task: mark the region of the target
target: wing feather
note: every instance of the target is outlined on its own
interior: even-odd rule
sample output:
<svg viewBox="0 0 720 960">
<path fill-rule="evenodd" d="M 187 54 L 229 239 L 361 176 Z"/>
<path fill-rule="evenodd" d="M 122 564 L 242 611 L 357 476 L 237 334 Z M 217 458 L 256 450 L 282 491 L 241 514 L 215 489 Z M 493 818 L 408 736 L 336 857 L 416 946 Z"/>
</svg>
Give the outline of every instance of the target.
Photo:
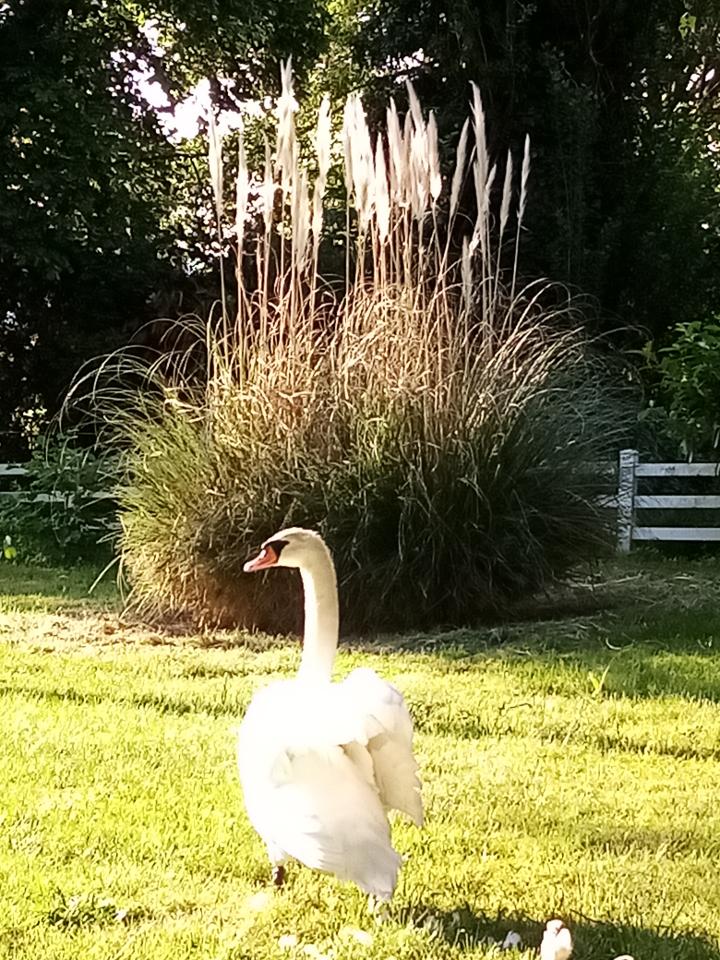
<svg viewBox="0 0 720 960">
<path fill-rule="evenodd" d="M 396 884 L 400 858 L 391 846 L 390 830 L 373 776 L 373 765 L 368 749 L 353 740 L 343 747 L 332 734 L 332 724 L 326 711 L 329 704 L 317 702 L 325 695 L 316 690 L 317 696 L 297 695 L 297 690 L 286 681 L 269 686 L 255 698 L 241 726 L 238 747 L 238 763 L 249 819 L 268 846 L 315 869 L 333 873 L 341 879 L 350 880 L 377 897 L 389 900 Z M 305 707 L 305 713 L 296 720 L 288 710 Z M 324 716 L 324 734 L 316 721 L 316 713 Z M 342 717 L 339 727 L 352 726 L 352 718 Z"/>
<path fill-rule="evenodd" d="M 402 694 L 390 683 L 381 679 L 373 670 L 360 668 L 352 672 L 338 687 L 344 698 L 351 703 L 358 719 L 357 740 L 365 746 L 372 760 L 375 782 L 382 802 L 386 808 L 404 812 L 420 827 L 424 821 L 418 766 L 412 751 L 413 730 L 411 718 Z"/>
</svg>

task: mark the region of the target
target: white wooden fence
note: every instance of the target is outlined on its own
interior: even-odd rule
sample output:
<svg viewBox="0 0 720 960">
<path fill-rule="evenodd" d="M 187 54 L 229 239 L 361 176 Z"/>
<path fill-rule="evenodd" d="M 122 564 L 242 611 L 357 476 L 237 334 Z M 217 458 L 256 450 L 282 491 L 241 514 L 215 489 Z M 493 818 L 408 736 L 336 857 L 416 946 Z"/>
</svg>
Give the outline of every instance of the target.
<svg viewBox="0 0 720 960">
<path fill-rule="evenodd" d="M 0 488 L 0 497 L 21 498 L 34 502 L 41 502 L 64 503 L 69 506 L 73 503 L 75 496 L 73 492 L 63 493 L 39 493 L 31 494 L 21 489 L 9 490 Z M 28 472 L 22 464 L 6 463 L 0 463 L 0 487 L 9 478 L 16 478 L 26 476 Z M 87 495 L 92 500 L 112 499 L 113 495 L 105 492 L 95 492 Z"/>
<path fill-rule="evenodd" d="M 28 471 L 20 464 L 0 464 L 0 476 L 24 476 Z"/>
<path fill-rule="evenodd" d="M 617 540 L 619 553 L 629 553 L 633 541 L 720 541 L 720 527 L 684 526 L 641 526 L 636 523 L 636 510 L 663 510 L 720 509 L 720 495 L 679 495 L 637 494 L 638 480 L 646 478 L 720 477 L 720 463 L 640 463 L 638 451 L 629 449 L 620 450 L 618 468 L 618 492 L 616 498 L 607 498 L 607 506 L 617 506 Z"/>
<path fill-rule="evenodd" d="M 20 464 L 0 464 L 0 485 L 4 482 L 6 478 L 10 478 L 21 477 L 27 475 L 27 470 Z M 64 496 L 60 494 L 40 494 L 32 495 L 31 499 L 35 502 L 61 502 L 65 500 Z M 0 489 L 0 497 L 9 497 L 11 498 L 28 497 L 28 494 L 21 490 L 6 490 Z"/>
<path fill-rule="evenodd" d="M 602 498 L 602 505 L 617 509 L 617 544 L 619 553 L 628 553 L 634 541 L 720 541 L 720 527 L 682 526 L 641 526 L 636 523 L 636 510 L 659 510 L 720 509 L 720 495 L 677 495 L 637 494 L 638 480 L 646 478 L 659 478 L 720 477 L 720 463 L 640 463 L 638 450 L 626 449 L 619 452 L 617 495 Z M 0 464 L 0 485 L 4 479 L 26 476 L 27 470 L 20 464 Z M 73 497 L 60 494 L 35 494 L 32 499 L 38 502 L 62 502 Z M 0 490 L 0 496 L 15 497 L 29 496 L 21 490 Z M 93 497 L 103 498 L 111 495 L 99 493 Z"/>
</svg>

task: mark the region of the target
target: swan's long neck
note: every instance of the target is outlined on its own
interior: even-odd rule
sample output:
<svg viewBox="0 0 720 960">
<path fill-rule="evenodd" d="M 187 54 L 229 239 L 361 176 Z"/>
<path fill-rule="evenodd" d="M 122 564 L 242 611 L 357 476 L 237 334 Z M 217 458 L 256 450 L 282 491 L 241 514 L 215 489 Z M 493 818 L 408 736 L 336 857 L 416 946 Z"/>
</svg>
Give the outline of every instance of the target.
<svg viewBox="0 0 720 960">
<path fill-rule="evenodd" d="M 301 569 L 304 591 L 305 616 L 303 648 L 299 676 L 307 679 L 330 680 L 338 642 L 339 620 L 337 587 L 335 569 L 331 556 L 324 544 L 318 544 L 319 548 Z"/>
</svg>

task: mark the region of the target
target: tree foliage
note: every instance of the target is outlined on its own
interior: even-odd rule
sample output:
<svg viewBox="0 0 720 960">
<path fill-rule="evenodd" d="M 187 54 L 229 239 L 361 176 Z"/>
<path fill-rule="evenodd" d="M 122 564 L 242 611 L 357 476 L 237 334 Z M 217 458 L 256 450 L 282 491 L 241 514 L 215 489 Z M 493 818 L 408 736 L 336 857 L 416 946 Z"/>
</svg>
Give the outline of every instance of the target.
<svg viewBox="0 0 720 960">
<path fill-rule="evenodd" d="M 661 456 L 717 460 L 720 446 L 720 317 L 716 316 L 707 320 L 678 324 L 673 330 L 667 344 L 655 350 L 652 344 L 647 345 L 644 352 L 647 362 L 647 380 L 650 387 L 651 400 L 643 414 L 643 419 L 651 428 L 655 446 Z"/>
<path fill-rule="evenodd" d="M 149 109 L 131 75 L 134 69 L 164 92 L 169 112 L 200 77 L 228 74 L 235 78 L 234 97 L 260 96 L 276 77 L 277 61 L 295 51 L 312 61 L 322 40 L 322 6 L 314 0 L 296 0 L 284 4 L 222 0 L 200 4 L 184 0 L 157 0 L 148 4 L 123 0 L 12 0 L 0 9 L 0 398 L 0 431 L 17 433 L 17 416 L 30 406 L 53 410 L 80 361 L 122 340 L 144 321 L 162 313 L 167 294 L 188 288 L 187 250 L 195 252 L 194 271 L 201 272 L 194 215 L 200 197 L 207 191 L 202 145 L 172 145 L 162 130 L 162 114 Z M 21 447 L 5 444 L 4 457 L 22 454 Z"/>
<path fill-rule="evenodd" d="M 350 89 L 363 89 L 370 118 L 379 121 L 388 93 L 403 103 L 405 77 L 412 80 L 423 102 L 435 110 L 448 161 L 466 113 L 470 80 L 479 84 L 488 116 L 491 152 L 519 151 L 526 131 L 532 136 L 534 185 L 523 237 L 521 267 L 528 278 L 544 274 L 594 296 L 604 327 L 636 327 L 661 344 L 679 324 L 703 322 L 717 313 L 720 296 L 719 114 L 720 90 L 720 0 L 482 0 L 285 0 L 142 0 L 11 0 L 0 7 L 0 443 L 3 460 L 24 452 L 6 441 L 30 408 L 53 410 L 80 361 L 127 339 L 144 321 L 209 302 L 214 293 L 206 225 L 199 214 L 209 203 L 203 144 L 170 142 L 163 124 L 201 77 L 208 77 L 218 111 L 277 90 L 278 61 L 292 53 L 299 86 L 313 105 L 327 89 L 340 101 Z M 468 188 L 465 207 L 472 218 L 472 191 Z M 146 97 L 149 86 L 157 99 L 151 110 Z"/>
</svg>

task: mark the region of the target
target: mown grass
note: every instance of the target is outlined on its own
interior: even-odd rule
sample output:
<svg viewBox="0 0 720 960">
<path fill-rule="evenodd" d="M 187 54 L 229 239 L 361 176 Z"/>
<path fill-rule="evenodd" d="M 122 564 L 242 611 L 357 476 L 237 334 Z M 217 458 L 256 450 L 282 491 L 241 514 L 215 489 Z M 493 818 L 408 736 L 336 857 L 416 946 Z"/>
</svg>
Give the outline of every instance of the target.
<svg viewBox="0 0 720 960">
<path fill-rule="evenodd" d="M 117 608 L 117 593 L 111 579 L 106 576 L 93 588 L 98 571 L 81 567 L 72 567 L 65 570 L 49 570 L 39 566 L 6 563 L 0 566 L 0 613 L 27 611 L 45 612 L 78 610 L 85 609 L 95 611 L 101 608 Z"/>
<path fill-rule="evenodd" d="M 720 584 L 717 564 L 657 563 L 644 573 L 637 559 L 573 588 L 565 616 L 483 630 L 384 638 L 342 650 L 337 673 L 364 662 L 399 684 L 414 713 L 428 818 L 422 833 L 398 821 L 395 844 L 408 859 L 387 920 L 378 926 L 357 889 L 294 867 L 284 892 L 270 893 L 264 851 L 245 818 L 234 762 L 234 729 L 253 690 L 297 665 L 298 645 L 235 632 L 173 635 L 122 622 L 110 592 L 89 603 L 82 595 L 92 576 L 0 568 L 0 955 L 16 958 L 246 958 L 324 956 L 376 959 L 494 957 L 486 939 L 517 929 L 528 946 L 522 957 L 536 956 L 542 923 L 552 915 L 564 916 L 573 930 L 579 960 L 608 960 L 623 952 L 639 958 L 720 958 L 720 895 L 716 866 L 720 852 Z M 297 937 L 295 946 L 280 947 L 283 936 Z M 370 934 L 373 943 L 359 942 L 358 930 Z"/>
</svg>

